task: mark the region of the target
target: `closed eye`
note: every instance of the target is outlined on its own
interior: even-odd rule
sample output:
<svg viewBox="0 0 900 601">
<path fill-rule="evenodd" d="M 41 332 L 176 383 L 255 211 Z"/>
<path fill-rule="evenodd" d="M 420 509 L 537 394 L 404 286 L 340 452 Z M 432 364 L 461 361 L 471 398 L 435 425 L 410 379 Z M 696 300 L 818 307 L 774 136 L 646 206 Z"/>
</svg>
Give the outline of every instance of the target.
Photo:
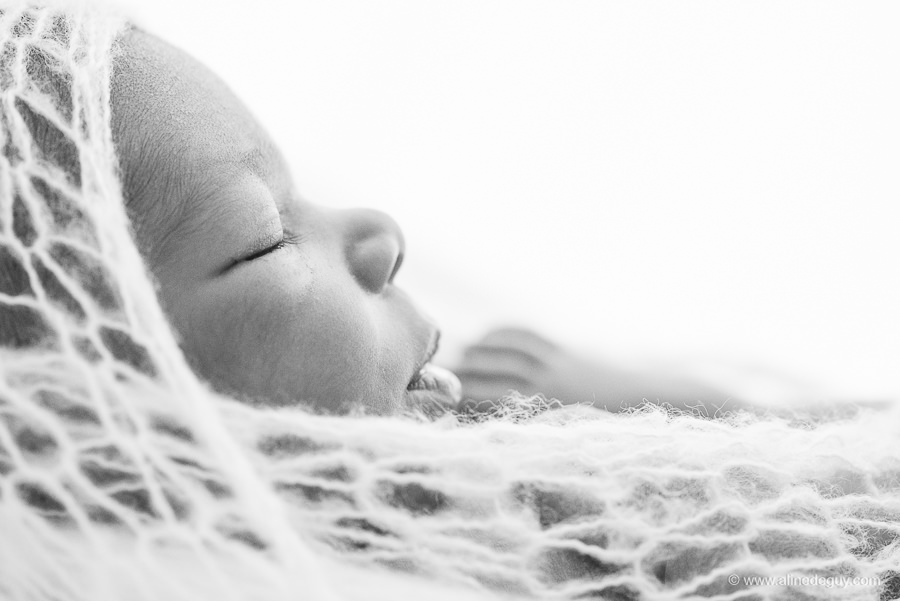
<svg viewBox="0 0 900 601">
<path fill-rule="evenodd" d="M 282 239 L 277 243 L 269 247 L 256 252 L 242 259 L 243 261 L 248 262 L 282 249 L 289 245 L 296 245 L 302 243 L 302 237 L 283 229 Z"/>
<path fill-rule="evenodd" d="M 284 230 L 281 240 L 270 246 L 260 250 L 256 251 L 249 255 L 240 258 L 233 261 L 221 271 L 225 273 L 241 264 L 250 262 L 280 250 L 290 245 L 297 245 L 303 242 L 303 237 L 297 234 Z"/>
<path fill-rule="evenodd" d="M 238 262 L 249 262 L 266 255 L 281 249 L 286 245 L 283 239 L 275 244 L 267 248 L 263 249 L 243 258 Z"/>
</svg>

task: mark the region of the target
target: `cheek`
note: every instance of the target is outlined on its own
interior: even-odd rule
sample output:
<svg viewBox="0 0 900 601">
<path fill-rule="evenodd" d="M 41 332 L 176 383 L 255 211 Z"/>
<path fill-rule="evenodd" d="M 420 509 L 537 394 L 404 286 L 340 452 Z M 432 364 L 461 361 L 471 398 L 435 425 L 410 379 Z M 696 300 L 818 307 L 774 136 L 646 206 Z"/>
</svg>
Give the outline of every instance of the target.
<svg viewBox="0 0 900 601">
<path fill-rule="evenodd" d="M 281 404 L 307 400 L 325 408 L 336 409 L 343 403 L 354 403 L 389 394 L 386 373 L 395 370 L 382 365 L 377 312 L 348 274 L 324 261 L 314 268 L 286 253 L 256 265 L 248 265 L 224 278 L 207 283 L 195 291 L 193 302 L 186 303 L 176 326 L 182 333 L 184 346 L 204 375 L 221 388 Z"/>
<path fill-rule="evenodd" d="M 378 333 L 367 313 L 364 299 L 359 298 L 356 290 L 328 281 L 328 285 L 317 288 L 316 293 L 298 303 L 279 303 L 276 312 L 283 317 L 284 329 L 270 333 L 272 346 L 285 350 L 272 361 L 273 375 L 289 395 L 335 409 L 345 403 L 357 403 L 370 394 L 384 394 L 378 382 Z"/>
</svg>

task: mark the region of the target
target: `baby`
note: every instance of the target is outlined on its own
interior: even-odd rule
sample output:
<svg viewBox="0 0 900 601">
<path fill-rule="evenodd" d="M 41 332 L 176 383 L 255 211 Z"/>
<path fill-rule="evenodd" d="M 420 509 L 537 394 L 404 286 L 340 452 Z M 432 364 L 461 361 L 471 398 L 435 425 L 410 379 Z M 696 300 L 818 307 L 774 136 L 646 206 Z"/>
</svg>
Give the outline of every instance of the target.
<svg viewBox="0 0 900 601">
<path fill-rule="evenodd" d="M 460 383 L 452 373 L 429 363 L 438 346 L 439 330 L 393 282 L 404 256 L 404 237 L 394 220 L 375 210 L 335 210 L 311 204 L 297 194 L 287 165 L 267 134 L 225 84 L 200 63 L 174 47 L 136 28 L 123 34 L 121 55 L 116 58 L 111 95 L 113 136 L 119 158 L 126 205 L 140 249 L 158 283 L 160 299 L 195 370 L 217 388 L 239 398 L 280 406 L 304 401 L 322 410 L 339 411 L 362 406 L 382 414 L 433 403 L 452 408 L 460 399 Z"/>
<path fill-rule="evenodd" d="M 157 38 L 133 28 L 122 34 L 111 83 L 112 128 L 127 209 L 138 245 L 157 282 L 160 299 L 194 369 L 217 389 L 236 397 L 269 405 L 307 404 L 323 411 L 341 411 L 358 408 L 379 413 L 457 408 L 461 399 L 461 383 L 452 373 L 431 364 L 440 333 L 393 282 L 404 256 L 404 239 L 395 221 L 374 210 L 333 210 L 311 204 L 297 195 L 284 161 L 266 133 L 227 87 L 200 63 Z M 704 400 L 711 414 L 729 399 L 725 395 L 699 387 L 627 373 L 578 358 L 528 331 L 499 329 L 468 349 L 459 368 L 470 409 L 479 401 L 498 399 L 514 389 L 524 394 L 542 393 L 565 402 L 585 402 L 613 410 L 650 400 L 689 408 Z M 47 149 L 68 149 L 45 122 L 25 110 L 22 114 L 38 143 Z M 0 315 L 0 347 L 9 333 L 13 341 L 29 337 L 27 321 L 9 311 Z M 0 292 L 24 290 L 26 274 L 0 258 Z"/>
<path fill-rule="evenodd" d="M 304 401 L 324 410 L 339 411 L 358 406 L 381 413 L 431 406 L 455 408 L 460 400 L 460 381 L 450 372 L 429 363 L 438 346 L 439 331 L 393 282 L 404 256 L 404 239 L 396 223 L 387 215 L 373 210 L 334 210 L 309 203 L 296 194 L 287 165 L 263 129 L 223 82 L 193 58 L 147 33 L 133 28 L 123 36 L 123 53 L 117 58 L 112 90 L 113 126 L 127 206 L 140 248 L 158 282 L 162 302 L 196 371 L 220 390 L 245 399 L 281 406 Z M 722 406 L 735 407 L 727 395 L 697 385 L 632 374 L 576 358 L 530 332 L 500 329 L 468 349 L 459 370 L 471 401 L 497 399 L 513 389 L 525 394 L 541 393 L 568 402 L 584 402 L 613 410 L 648 400 L 688 408 L 701 405 L 712 415 Z"/>
</svg>

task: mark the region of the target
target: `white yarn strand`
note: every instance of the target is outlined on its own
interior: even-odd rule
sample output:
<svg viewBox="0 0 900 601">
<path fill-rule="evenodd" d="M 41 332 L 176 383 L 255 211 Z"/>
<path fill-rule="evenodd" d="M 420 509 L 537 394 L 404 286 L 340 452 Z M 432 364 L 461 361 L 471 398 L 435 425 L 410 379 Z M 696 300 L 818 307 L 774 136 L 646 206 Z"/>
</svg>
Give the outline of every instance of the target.
<svg viewBox="0 0 900 601">
<path fill-rule="evenodd" d="M 506 398 L 494 416 L 474 419 L 450 415 L 431 421 L 400 417 L 333 417 L 247 406 L 214 393 L 192 373 L 177 344 L 131 234 L 124 206 L 110 124 L 110 79 L 123 19 L 85 3 L 0 1 L 0 599 L 14 601 L 381 599 L 686 599 L 892 599 L 900 596 L 900 415 L 897 407 L 805 421 L 736 415 L 715 421 L 653 407 L 623 415 L 583 408 L 549 409 L 543 399 Z M 40 128 L 56 131 L 50 147 L 36 133 Z"/>
</svg>

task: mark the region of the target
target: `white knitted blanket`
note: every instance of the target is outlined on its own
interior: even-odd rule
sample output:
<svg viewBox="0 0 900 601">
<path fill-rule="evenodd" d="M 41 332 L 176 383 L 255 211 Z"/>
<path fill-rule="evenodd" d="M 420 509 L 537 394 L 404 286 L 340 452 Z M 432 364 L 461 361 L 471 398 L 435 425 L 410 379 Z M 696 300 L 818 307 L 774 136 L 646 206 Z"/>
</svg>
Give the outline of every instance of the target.
<svg viewBox="0 0 900 601">
<path fill-rule="evenodd" d="M 110 132 L 109 77 L 122 20 L 66 2 L 57 9 L 0 1 L 0 505 L 0 600 L 58 601 L 248 599 L 735 599 L 894 599 L 900 597 L 900 411 L 846 410 L 805 420 L 736 415 L 715 421 L 654 408 L 616 415 L 584 408 L 551 409 L 540 399 L 510 399 L 496 414 L 475 419 L 450 415 L 437 419 L 314 416 L 298 410 L 264 410 L 215 395 L 193 375 L 181 355 L 128 229 Z"/>
</svg>

